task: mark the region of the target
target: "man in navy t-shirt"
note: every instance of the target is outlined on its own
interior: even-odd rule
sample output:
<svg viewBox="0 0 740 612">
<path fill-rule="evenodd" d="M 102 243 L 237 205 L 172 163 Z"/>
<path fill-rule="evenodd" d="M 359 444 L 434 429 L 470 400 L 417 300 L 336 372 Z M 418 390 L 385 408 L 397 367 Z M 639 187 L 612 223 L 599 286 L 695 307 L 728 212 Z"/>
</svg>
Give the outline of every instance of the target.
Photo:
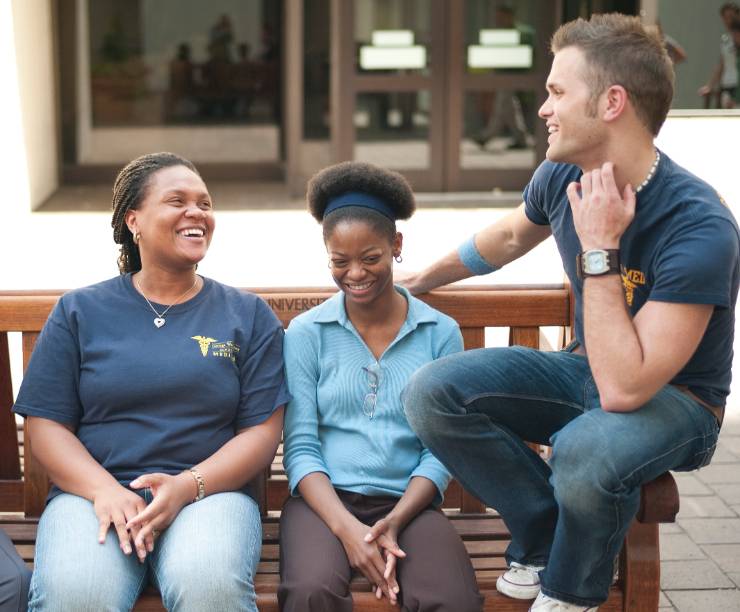
<svg viewBox="0 0 740 612">
<path fill-rule="evenodd" d="M 547 82 L 548 97 L 539 112 L 549 131 L 547 156 L 524 191 L 524 203 L 504 219 L 482 230 L 457 250 L 403 283 L 414 293 L 495 269 L 519 257 L 553 234 L 575 295 L 575 341 L 564 351 L 548 353 L 517 347 L 466 352 L 423 366 L 403 393 L 407 417 L 422 441 L 466 487 L 502 515 L 513 536 L 507 551 L 508 570 L 497 582 L 498 590 L 513 598 L 536 599 L 530 610 L 592 610 L 607 599 L 616 556 L 639 506 L 641 485 L 668 470 L 692 470 L 707 464 L 714 450 L 730 385 L 735 306 L 740 275 L 738 226 L 721 197 L 708 185 L 671 161 L 653 142 L 667 114 L 673 94 L 673 68 L 659 39 L 645 30 L 638 19 L 614 14 L 566 23 L 553 36 L 554 61 Z M 552 457 L 547 464 L 522 441 L 552 444 Z"/>
</svg>

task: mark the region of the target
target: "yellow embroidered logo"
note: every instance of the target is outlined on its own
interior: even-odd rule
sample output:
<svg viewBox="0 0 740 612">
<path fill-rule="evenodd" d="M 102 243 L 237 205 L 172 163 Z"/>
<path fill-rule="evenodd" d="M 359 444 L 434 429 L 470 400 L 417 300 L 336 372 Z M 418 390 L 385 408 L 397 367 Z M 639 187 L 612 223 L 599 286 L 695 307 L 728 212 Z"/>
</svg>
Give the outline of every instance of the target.
<svg viewBox="0 0 740 612">
<path fill-rule="evenodd" d="M 216 339 L 211 338 L 198 335 L 190 338 L 198 342 L 203 357 L 207 357 L 209 347 L 211 343 L 216 342 Z"/>
<path fill-rule="evenodd" d="M 240 347 L 232 341 L 220 342 L 213 338 L 198 335 L 190 338 L 198 342 L 203 357 L 207 357 L 210 349 L 211 356 L 216 357 L 222 357 L 230 359 L 232 362 L 236 362 L 236 357 L 240 350 Z"/>
<path fill-rule="evenodd" d="M 645 277 L 644 273 L 636 269 L 628 269 L 621 265 L 621 278 L 625 293 L 625 296 L 628 306 L 632 306 L 634 299 L 634 291 L 637 286 L 645 284 Z"/>
</svg>

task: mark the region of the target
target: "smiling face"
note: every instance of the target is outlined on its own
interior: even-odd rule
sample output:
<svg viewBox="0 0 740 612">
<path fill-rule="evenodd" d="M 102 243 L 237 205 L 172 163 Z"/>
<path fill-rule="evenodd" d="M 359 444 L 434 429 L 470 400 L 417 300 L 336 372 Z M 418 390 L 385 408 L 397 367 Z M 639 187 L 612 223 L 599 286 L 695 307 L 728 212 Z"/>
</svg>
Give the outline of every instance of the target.
<svg viewBox="0 0 740 612">
<path fill-rule="evenodd" d="M 375 229 L 368 222 L 353 220 L 355 221 L 340 221 L 325 242 L 330 260 L 330 269 L 334 281 L 345 294 L 346 301 L 361 305 L 369 305 L 382 296 L 393 294 L 393 258 L 401 254 L 402 236 L 398 233 L 393 241 L 389 241 L 388 237 Z"/>
<path fill-rule="evenodd" d="M 559 51 L 555 55 L 547 83 L 548 98 L 539 110 L 538 115 L 545 120 L 549 135 L 546 157 L 551 161 L 573 163 L 582 167 L 588 164 L 588 160 L 599 156 L 597 152 L 606 142 L 606 132 L 605 125 L 598 117 L 601 98 L 593 102 L 591 88 L 584 78 L 587 68 L 583 52 L 571 45 Z"/>
<path fill-rule="evenodd" d="M 211 199 L 203 180 L 194 172 L 181 164 L 158 170 L 150 176 L 143 199 L 138 208 L 126 212 L 126 223 L 133 235 L 140 235 L 138 244 L 143 267 L 148 264 L 171 269 L 191 268 L 203 259 L 209 247 L 215 226 Z"/>
</svg>

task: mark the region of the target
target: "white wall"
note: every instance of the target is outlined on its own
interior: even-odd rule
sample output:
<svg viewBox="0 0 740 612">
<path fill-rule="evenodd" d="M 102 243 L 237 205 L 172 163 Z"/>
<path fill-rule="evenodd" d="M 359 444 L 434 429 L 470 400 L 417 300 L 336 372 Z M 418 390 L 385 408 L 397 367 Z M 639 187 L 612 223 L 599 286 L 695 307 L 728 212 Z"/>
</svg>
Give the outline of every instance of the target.
<svg viewBox="0 0 740 612">
<path fill-rule="evenodd" d="M 723 115 L 716 114 L 703 116 L 696 116 L 685 115 L 679 111 L 671 112 L 657 139 L 657 145 L 675 161 L 712 185 L 726 201 L 736 218 L 740 221 L 740 176 L 738 162 L 737 146 L 740 141 L 740 110 L 735 111 L 723 111 Z"/>
<path fill-rule="evenodd" d="M 56 108 L 55 54 L 52 21 L 51 0 L 11 0 L 12 24 L 14 35 L 18 93 L 20 101 L 20 116 L 3 117 L 1 125 L 20 118 L 26 157 L 28 190 L 29 200 L 21 204 L 37 208 L 58 186 L 59 151 Z M 12 61 L 12 57 L 4 54 L 0 58 L 0 62 Z"/>
</svg>

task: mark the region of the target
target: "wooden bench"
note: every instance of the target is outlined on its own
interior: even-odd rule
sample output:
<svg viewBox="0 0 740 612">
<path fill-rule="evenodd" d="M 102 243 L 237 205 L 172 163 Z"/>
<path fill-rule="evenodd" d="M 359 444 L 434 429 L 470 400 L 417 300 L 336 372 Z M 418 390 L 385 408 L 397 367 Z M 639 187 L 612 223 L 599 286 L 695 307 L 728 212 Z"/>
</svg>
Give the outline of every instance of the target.
<svg viewBox="0 0 740 612">
<path fill-rule="evenodd" d="M 47 476 L 30 452 L 31 441 L 23 435 L 10 411 L 13 399 L 9 363 L 8 332 L 21 332 L 24 369 L 32 352 L 36 338 L 61 291 L 0 292 L 0 525 L 11 537 L 22 557 L 32 566 L 37 524 L 49 486 Z M 561 344 L 568 339 L 572 313 L 569 291 L 565 286 L 543 286 L 473 287 L 449 287 L 421 297 L 431 305 L 455 318 L 461 326 L 466 349 L 484 347 L 486 327 L 509 327 L 509 343 L 540 348 L 542 326 L 561 327 Z M 620 557 L 619 578 L 600 610 L 654 611 L 658 608 L 660 568 L 658 522 L 673 522 L 678 509 L 678 491 L 669 473 L 643 487 L 641 509 L 628 534 Z M 506 568 L 504 552 L 510 537 L 500 517 L 453 481 L 446 492 L 443 507 L 463 539 L 474 564 L 480 589 L 485 598 L 485 610 L 510 611 L 528 610 L 529 602 L 512 600 L 495 591 L 495 580 Z M 260 502 L 263 518 L 263 545 L 256 583 L 259 609 L 263 611 L 277 611 L 279 512 L 288 490 L 279 454 L 274 463 L 259 480 Z M 320 288 L 253 289 L 265 299 L 285 325 L 295 316 L 325 300 L 334 291 Z M 397 609 L 375 599 L 366 580 L 359 576 L 352 581 L 355 610 L 374 611 Z M 158 592 L 149 588 L 134 607 L 138 611 L 163 611 Z"/>
</svg>

